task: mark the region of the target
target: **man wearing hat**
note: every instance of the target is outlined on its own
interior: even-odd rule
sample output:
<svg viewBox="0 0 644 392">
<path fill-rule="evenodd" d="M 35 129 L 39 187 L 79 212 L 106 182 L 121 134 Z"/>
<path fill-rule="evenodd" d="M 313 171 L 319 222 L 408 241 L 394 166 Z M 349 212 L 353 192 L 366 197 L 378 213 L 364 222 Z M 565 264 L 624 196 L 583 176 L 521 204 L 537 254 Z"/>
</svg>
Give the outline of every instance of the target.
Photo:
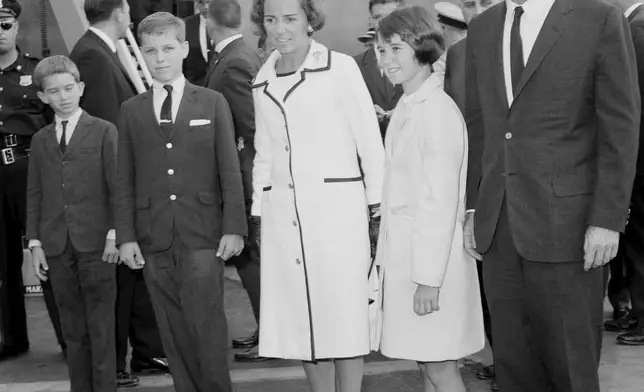
<svg viewBox="0 0 644 392">
<path fill-rule="evenodd" d="M 448 48 L 452 46 L 452 44 L 464 38 L 467 33 L 467 26 L 461 8 L 450 2 L 444 1 L 435 3 L 435 9 L 437 12 L 438 20 L 443 30 L 445 41 L 445 47 Z"/>
<path fill-rule="evenodd" d="M 26 189 L 29 149 L 32 136 L 52 119 L 53 115 L 37 96 L 37 89 L 32 82 L 32 73 L 39 60 L 26 53 L 21 53 L 16 44 L 19 26 L 18 19 L 21 12 L 21 5 L 15 0 L 0 0 L 0 257 L 0 342 L 0 361 L 20 355 L 29 350 L 22 270 L 23 256 L 23 236 L 26 225 Z M 45 302 L 61 348 L 65 350 L 58 313 L 50 283 L 46 280 L 42 285 Z"/>
</svg>

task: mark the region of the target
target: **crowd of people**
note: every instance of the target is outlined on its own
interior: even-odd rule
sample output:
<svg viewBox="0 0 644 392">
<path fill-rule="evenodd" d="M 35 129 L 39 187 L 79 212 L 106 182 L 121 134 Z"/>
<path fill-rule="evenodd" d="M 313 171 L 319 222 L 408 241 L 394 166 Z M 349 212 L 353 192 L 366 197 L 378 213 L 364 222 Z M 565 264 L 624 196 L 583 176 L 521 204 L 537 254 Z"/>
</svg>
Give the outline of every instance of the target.
<svg viewBox="0 0 644 392">
<path fill-rule="evenodd" d="M 457 361 L 492 344 L 495 365 L 481 369 L 477 377 L 492 380 L 491 389 L 507 392 L 598 392 L 604 293 L 611 259 L 611 292 L 630 291 L 630 308 L 619 300 L 605 328 L 626 331 L 617 340 L 625 344 L 644 344 L 641 251 L 644 205 L 640 199 L 642 159 L 638 159 L 641 117 L 640 69 L 644 68 L 644 4 L 631 0 L 470 0 L 435 5 L 438 17 L 422 6 L 406 6 L 403 0 L 369 0 L 370 30 L 362 39 L 368 48 L 353 59 L 313 39 L 325 24 L 325 16 L 316 0 L 254 0 L 250 17 L 260 37 L 260 51 L 244 42 L 239 0 L 195 0 L 196 14 L 184 20 L 163 11 L 147 16 L 136 27 L 141 53 L 154 81 L 149 91 L 138 94 L 117 56 L 115 42 L 124 37 L 131 23 L 128 0 L 85 0 L 84 11 L 91 26 L 68 57 L 57 55 L 38 61 L 15 47 L 21 8 L 16 0 L 0 1 L 0 76 L 7 74 L 13 105 L 1 124 L 2 146 L 3 292 L 3 321 L 1 358 L 9 358 L 28 351 L 21 284 L 12 263 L 23 231 L 59 341 L 65 352 L 72 392 L 109 391 L 138 385 L 138 377 L 125 371 L 128 340 L 134 349 L 130 369 L 170 371 L 177 392 L 231 392 L 228 358 L 228 330 L 224 308 L 224 262 L 234 263 L 249 297 L 259 329 L 250 336 L 232 341 L 238 361 L 258 361 L 276 358 L 301 360 L 313 392 L 361 392 L 365 354 L 378 350 L 387 357 L 417 361 L 426 392 L 465 392 Z"/>
</svg>

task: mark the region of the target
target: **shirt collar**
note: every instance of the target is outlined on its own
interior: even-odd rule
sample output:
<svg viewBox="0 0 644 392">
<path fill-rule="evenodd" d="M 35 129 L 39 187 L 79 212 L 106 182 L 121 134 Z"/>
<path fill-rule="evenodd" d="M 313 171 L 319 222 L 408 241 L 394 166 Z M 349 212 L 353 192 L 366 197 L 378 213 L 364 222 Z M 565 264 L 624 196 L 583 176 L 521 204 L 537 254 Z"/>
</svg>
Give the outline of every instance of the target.
<svg viewBox="0 0 644 392">
<path fill-rule="evenodd" d="M 215 52 L 217 53 L 221 53 L 229 44 L 238 39 L 243 37 L 243 35 L 241 34 L 237 34 L 223 40 L 216 45 L 215 48 Z"/>
<path fill-rule="evenodd" d="M 521 6 L 525 12 L 525 15 L 546 15 L 556 0 L 527 0 L 524 4 L 520 5 L 511 0 L 506 0 L 506 3 L 508 15 L 512 15 L 513 16 L 515 8 Z"/>
<path fill-rule="evenodd" d="M 624 12 L 624 14 L 626 18 L 630 17 L 630 16 L 638 6 L 639 6 L 643 3 L 636 3 L 632 5 Z"/>
<path fill-rule="evenodd" d="M 183 92 L 185 88 L 186 80 L 183 74 L 182 75 L 170 84 L 173 88 L 173 93 L 180 94 L 178 95 L 183 95 Z M 153 83 L 153 89 L 157 92 L 161 92 L 161 90 L 164 90 L 164 84 L 159 83 L 158 81 L 154 80 Z"/>
<path fill-rule="evenodd" d="M 89 27 L 89 31 L 90 30 L 104 41 L 108 46 L 113 53 L 117 53 L 117 49 L 115 44 L 109 36 L 102 31 L 94 27 Z"/>
<path fill-rule="evenodd" d="M 55 117 L 55 121 L 56 127 L 59 127 L 63 121 L 68 121 L 68 125 L 67 130 L 74 129 L 79 121 L 83 111 L 82 109 L 78 108 L 75 113 L 70 116 L 69 118 L 65 119 L 59 117 L 56 113 Z"/>
</svg>

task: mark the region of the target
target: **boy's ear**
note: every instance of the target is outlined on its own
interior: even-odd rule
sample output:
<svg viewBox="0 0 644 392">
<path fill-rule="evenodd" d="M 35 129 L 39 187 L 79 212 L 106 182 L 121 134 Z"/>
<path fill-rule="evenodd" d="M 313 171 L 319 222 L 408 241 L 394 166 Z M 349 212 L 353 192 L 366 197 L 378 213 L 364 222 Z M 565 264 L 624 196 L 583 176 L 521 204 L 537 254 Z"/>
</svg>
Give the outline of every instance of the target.
<svg viewBox="0 0 644 392">
<path fill-rule="evenodd" d="M 48 105 L 49 103 L 49 101 L 47 97 L 44 93 L 44 92 L 39 90 L 37 93 L 38 96 L 43 103 Z"/>
<path fill-rule="evenodd" d="M 181 43 L 181 47 L 184 53 L 183 52 L 183 56 L 184 60 L 188 56 L 190 49 L 189 41 L 185 40 L 185 41 Z"/>
<path fill-rule="evenodd" d="M 78 84 L 80 92 L 80 96 L 82 97 L 84 92 L 85 84 L 81 81 L 79 82 L 78 83 Z"/>
</svg>

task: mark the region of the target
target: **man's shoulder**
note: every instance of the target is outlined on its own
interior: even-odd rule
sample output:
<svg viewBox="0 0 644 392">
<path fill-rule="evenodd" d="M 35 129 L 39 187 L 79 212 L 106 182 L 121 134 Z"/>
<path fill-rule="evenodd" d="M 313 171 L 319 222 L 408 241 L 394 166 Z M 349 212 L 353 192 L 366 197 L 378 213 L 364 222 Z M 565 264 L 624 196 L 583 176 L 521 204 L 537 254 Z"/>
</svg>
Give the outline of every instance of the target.
<svg viewBox="0 0 644 392">
<path fill-rule="evenodd" d="M 216 101 L 220 99 L 224 99 L 223 95 L 219 92 L 215 90 L 206 87 L 194 85 L 190 84 L 190 88 L 194 88 L 194 93 L 196 96 L 198 101 L 201 103 L 201 101 L 208 101 L 212 102 Z"/>
<path fill-rule="evenodd" d="M 366 50 L 353 56 L 353 58 L 360 66 L 365 61 L 371 52 L 373 52 L 373 48 L 370 48 Z"/>
<path fill-rule="evenodd" d="M 244 43 L 235 52 L 231 53 L 226 60 L 226 64 L 222 64 L 226 70 L 231 69 L 240 69 L 248 71 L 254 76 L 262 66 L 261 61 L 256 51 L 253 50 L 248 44 Z"/>
</svg>

